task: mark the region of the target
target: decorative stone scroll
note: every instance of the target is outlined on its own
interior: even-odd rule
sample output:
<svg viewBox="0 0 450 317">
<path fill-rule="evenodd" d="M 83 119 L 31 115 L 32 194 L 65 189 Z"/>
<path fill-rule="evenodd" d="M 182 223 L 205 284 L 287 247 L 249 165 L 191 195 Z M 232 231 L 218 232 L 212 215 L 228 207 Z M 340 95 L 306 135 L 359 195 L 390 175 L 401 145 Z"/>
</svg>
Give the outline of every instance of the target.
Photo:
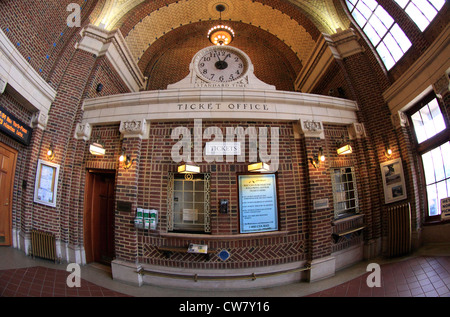
<svg viewBox="0 0 450 317">
<path fill-rule="evenodd" d="M 38 128 L 42 130 L 45 130 L 48 120 L 48 115 L 45 113 L 41 111 L 38 111 L 34 113 L 31 119 L 31 126 L 34 130 L 34 128 Z"/>
<path fill-rule="evenodd" d="M 316 138 L 325 139 L 324 131 L 322 122 L 318 121 L 310 120 L 300 120 L 300 123 L 301 129 L 305 137 L 312 137 Z"/>
<path fill-rule="evenodd" d="M 148 134 L 149 128 L 145 119 L 141 119 L 143 120 L 138 120 L 122 121 L 119 129 L 122 134 L 124 138 L 136 137 L 142 139 L 146 139 L 148 138 Z"/>
<path fill-rule="evenodd" d="M 393 124 L 395 128 L 406 127 L 408 126 L 408 119 L 405 113 L 401 111 L 397 111 L 399 112 L 393 114 L 391 117 L 392 124 Z"/>
<path fill-rule="evenodd" d="M 90 124 L 88 123 L 83 123 L 85 124 L 79 123 L 78 123 L 75 130 L 75 134 L 74 138 L 78 140 L 88 141 L 90 139 L 92 131 L 92 128 Z"/>
</svg>

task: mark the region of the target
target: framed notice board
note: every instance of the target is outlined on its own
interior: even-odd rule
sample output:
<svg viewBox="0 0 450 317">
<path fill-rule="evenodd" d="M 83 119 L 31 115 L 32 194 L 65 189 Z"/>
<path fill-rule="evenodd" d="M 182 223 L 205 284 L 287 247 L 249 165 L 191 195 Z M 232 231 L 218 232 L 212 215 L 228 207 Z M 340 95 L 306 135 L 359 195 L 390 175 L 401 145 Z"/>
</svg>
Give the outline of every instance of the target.
<svg viewBox="0 0 450 317">
<path fill-rule="evenodd" d="M 240 227 L 240 233 L 252 233 L 274 231 L 278 231 L 278 208 L 277 197 L 276 174 L 252 174 L 250 175 L 238 175 L 239 197 Z"/>
<path fill-rule="evenodd" d="M 57 190 L 59 171 L 60 165 L 40 160 L 39 159 L 35 183 L 34 202 L 53 207 L 56 207 L 56 202 Z"/>
</svg>

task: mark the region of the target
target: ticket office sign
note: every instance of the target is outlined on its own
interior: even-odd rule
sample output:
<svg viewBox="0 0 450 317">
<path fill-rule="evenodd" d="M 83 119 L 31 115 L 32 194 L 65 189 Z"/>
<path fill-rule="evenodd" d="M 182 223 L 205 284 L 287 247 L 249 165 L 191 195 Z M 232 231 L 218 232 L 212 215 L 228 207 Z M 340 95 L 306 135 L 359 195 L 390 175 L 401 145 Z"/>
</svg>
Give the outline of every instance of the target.
<svg viewBox="0 0 450 317">
<path fill-rule="evenodd" d="M 239 193 L 240 227 L 240 233 L 252 233 L 274 231 L 278 230 L 278 218 L 276 178 L 276 174 L 256 174 L 252 175 L 238 175 Z"/>
</svg>

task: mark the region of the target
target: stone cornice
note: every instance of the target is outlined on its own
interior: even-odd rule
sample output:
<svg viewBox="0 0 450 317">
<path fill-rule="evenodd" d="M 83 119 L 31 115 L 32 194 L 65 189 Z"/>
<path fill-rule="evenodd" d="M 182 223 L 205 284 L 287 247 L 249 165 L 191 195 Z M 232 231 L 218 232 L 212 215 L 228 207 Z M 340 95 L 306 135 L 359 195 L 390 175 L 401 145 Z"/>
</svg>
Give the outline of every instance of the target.
<svg viewBox="0 0 450 317">
<path fill-rule="evenodd" d="M 145 81 L 146 79 L 133 59 L 130 51 L 120 31 L 121 30 L 107 31 L 102 28 L 93 25 L 89 25 L 82 29 L 80 33 L 83 38 L 76 44 L 76 48 L 86 51 L 98 56 L 106 56 L 114 68 L 130 90 L 130 91 L 135 92 L 142 90 L 145 86 Z"/>
</svg>

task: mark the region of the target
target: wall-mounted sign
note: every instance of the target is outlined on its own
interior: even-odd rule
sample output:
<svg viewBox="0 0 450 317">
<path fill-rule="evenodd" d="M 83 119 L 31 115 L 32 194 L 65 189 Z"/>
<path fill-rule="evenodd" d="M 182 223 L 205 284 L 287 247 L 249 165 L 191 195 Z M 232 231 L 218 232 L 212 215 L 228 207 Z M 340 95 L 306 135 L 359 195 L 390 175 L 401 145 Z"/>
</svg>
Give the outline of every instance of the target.
<svg viewBox="0 0 450 317">
<path fill-rule="evenodd" d="M 441 200 L 441 216 L 442 220 L 450 219 L 450 197 L 442 199 Z"/>
<path fill-rule="evenodd" d="M 15 117 L 2 107 L 0 105 L 0 130 L 13 138 L 18 141 L 26 145 L 29 145 L 31 137 L 32 132 L 32 128 L 22 122 Z"/>
<path fill-rule="evenodd" d="M 240 142 L 207 142 L 205 146 L 205 155 L 241 155 L 241 146 Z"/>
<path fill-rule="evenodd" d="M 314 210 L 317 210 L 329 208 L 329 199 L 327 198 L 323 199 L 318 199 L 313 201 L 313 206 Z"/>
<path fill-rule="evenodd" d="M 57 190 L 58 184 L 59 171 L 60 165 L 48 162 L 42 160 L 38 160 L 38 166 L 37 170 L 35 183 L 34 202 L 53 207 L 56 207 Z"/>
<path fill-rule="evenodd" d="M 278 230 L 277 194 L 276 183 L 276 174 L 255 174 L 253 175 L 238 175 L 239 191 L 240 227 L 240 233 L 249 233 L 273 231 Z"/>
</svg>

